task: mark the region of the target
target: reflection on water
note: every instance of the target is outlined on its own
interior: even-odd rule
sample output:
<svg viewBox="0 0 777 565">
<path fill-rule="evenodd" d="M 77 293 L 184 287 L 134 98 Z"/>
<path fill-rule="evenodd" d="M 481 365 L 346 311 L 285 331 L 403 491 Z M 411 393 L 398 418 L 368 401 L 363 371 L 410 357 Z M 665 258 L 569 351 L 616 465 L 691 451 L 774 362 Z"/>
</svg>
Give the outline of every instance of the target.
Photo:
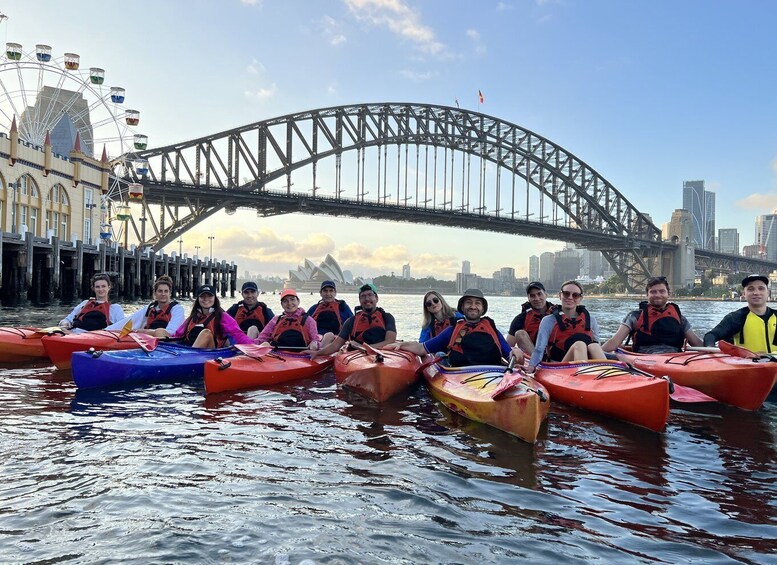
<svg viewBox="0 0 777 565">
<path fill-rule="evenodd" d="M 0 369 L 0 440 L 4 482 L 0 489 L 0 525 L 3 562 L 108 562 L 431 563 L 584 562 L 768 562 L 776 549 L 777 409 L 773 403 L 753 413 L 722 406 L 673 405 L 666 433 L 656 434 L 623 423 L 555 404 L 535 446 L 448 412 L 422 388 L 378 406 L 335 386 L 332 374 L 264 389 L 203 396 L 202 384 L 154 385 L 130 390 L 76 391 L 69 374 L 40 364 Z M 381 296 L 381 303 L 398 318 L 400 336 L 415 337 L 420 297 Z M 606 334 L 613 331 L 630 304 L 589 301 Z M 701 333 L 715 323 L 727 305 L 683 303 Z M 498 297 L 488 301 L 499 326 L 508 326 L 517 300 Z"/>
</svg>

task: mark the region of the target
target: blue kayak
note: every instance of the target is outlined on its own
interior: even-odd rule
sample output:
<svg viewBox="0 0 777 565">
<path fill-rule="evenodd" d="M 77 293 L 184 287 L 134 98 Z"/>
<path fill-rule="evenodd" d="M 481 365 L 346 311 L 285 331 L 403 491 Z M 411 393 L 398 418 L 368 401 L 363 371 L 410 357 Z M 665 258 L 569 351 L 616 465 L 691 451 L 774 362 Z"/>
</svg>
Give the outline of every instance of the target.
<svg viewBox="0 0 777 565">
<path fill-rule="evenodd" d="M 232 347 L 213 349 L 195 349 L 188 346 L 175 343 L 161 343 L 152 351 L 147 352 L 140 349 L 113 351 L 81 352 L 72 355 L 72 375 L 77 388 L 129 387 L 141 384 L 163 382 L 181 382 L 203 378 L 205 362 L 219 357 L 226 358 L 239 354 L 238 350 Z"/>
</svg>

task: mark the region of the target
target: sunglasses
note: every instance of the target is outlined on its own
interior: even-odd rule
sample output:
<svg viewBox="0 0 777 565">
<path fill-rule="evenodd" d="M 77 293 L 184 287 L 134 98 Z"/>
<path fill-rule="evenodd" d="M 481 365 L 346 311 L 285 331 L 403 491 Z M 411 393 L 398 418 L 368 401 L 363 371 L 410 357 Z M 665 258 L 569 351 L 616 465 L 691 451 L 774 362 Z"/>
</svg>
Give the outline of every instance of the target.
<svg viewBox="0 0 777 565">
<path fill-rule="evenodd" d="M 571 298 L 578 299 L 582 297 L 583 295 L 582 293 L 578 292 L 561 291 L 561 295 L 565 298 Z"/>
<path fill-rule="evenodd" d="M 426 301 L 424 305 L 428 308 L 432 306 L 432 305 L 439 304 L 440 302 L 438 298 L 434 297 L 430 298 L 432 299 Z"/>
</svg>

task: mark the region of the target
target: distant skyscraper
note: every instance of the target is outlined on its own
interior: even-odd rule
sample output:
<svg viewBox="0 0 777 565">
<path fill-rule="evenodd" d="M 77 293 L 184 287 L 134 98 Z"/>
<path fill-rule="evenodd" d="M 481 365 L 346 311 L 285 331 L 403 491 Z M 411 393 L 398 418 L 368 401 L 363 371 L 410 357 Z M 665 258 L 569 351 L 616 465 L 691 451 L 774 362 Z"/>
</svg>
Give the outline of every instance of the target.
<svg viewBox="0 0 777 565">
<path fill-rule="evenodd" d="M 737 228 L 722 228 L 718 230 L 718 251 L 724 253 L 739 254 L 739 236 Z"/>
<path fill-rule="evenodd" d="M 756 223 L 755 244 L 759 246 L 759 255 L 770 261 L 777 261 L 777 210 L 771 214 L 761 215 L 756 218 Z"/>
<path fill-rule="evenodd" d="M 402 279 L 407 280 L 411 278 L 410 271 L 410 264 L 406 264 L 402 266 Z"/>
<path fill-rule="evenodd" d="M 540 275 L 540 261 L 538 256 L 533 255 L 529 257 L 529 273 L 528 278 L 529 282 L 538 280 Z"/>
<path fill-rule="evenodd" d="M 471 268 L 470 261 L 466 260 L 462 261 L 462 274 L 467 275 L 471 274 Z"/>
<path fill-rule="evenodd" d="M 704 180 L 697 181 L 684 181 L 683 186 L 683 208 L 691 213 L 692 225 L 692 241 L 695 246 L 707 249 L 715 249 L 715 193 L 704 190 Z"/>
<path fill-rule="evenodd" d="M 570 248 L 556 252 L 554 260 L 553 275 L 552 279 L 554 288 L 560 288 L 562 283 L 567 280 L 576 280 L 580 275 L 581 260 L 577 251 Z"/>
<path fill-rule="evenodd" d="M 500 279 L 504 282 L 512 283 L 515 279 L 515 269 L 511 267 L 502 267 L 500 270 Z"/>
<path fill-rule="evenodd" d="M 553 280 L 554 266 L 555 254 L 551 252 L 545 252 L 540 255 L 539 262 L 539 275 L 538 280 L 544 283 L 544 285 L 549 286 L 552 284 Z"/>
</svg>

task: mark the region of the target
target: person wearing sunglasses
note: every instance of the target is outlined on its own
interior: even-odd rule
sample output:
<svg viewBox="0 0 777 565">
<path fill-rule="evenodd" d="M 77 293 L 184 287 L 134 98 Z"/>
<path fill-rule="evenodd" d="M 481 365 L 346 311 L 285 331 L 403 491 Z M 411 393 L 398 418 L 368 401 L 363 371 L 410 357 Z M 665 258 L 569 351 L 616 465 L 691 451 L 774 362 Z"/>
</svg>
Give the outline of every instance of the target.
<svg viewBox="0 0 777 565">
<path fill-rule="evenodd" d="M 542 359 L 557 362 L 577 361 L 591 359 L 606 359 L 605 353 L 598 342 L 599 330 L 597 321 L 582 304 L 583 289 L 577 281 L 570 280 L 563 283 L 559 295 L 561 302 L 561 308 L 553 314 L 543 318 L 540 324 L 534 350 L 528 363 L 527 370 L 531 374 Z"/>
<path fill-rule="evenodd" d="M 258 300 L 259 290 L 255 281 L 246 281 L 241 288 L 242 300 L 230 307 L 226 312 L 236 320 L 242 331 L 252 338 L 256 338 L 270 320 L 274 317 L 274 313 L 265 303 Z"/>
<path fill-rule="evenodd" d="M 703 342 L 692 329 L 690 323 L 681 313 L 678 305 L 668 300 L 671 293 L 666 276 L 648 278 L 646 285 L 647 300 L 639 303 L 639 309 L 628 313 L 613 336 L 602 345 L 603 352 L 614 352 L 628 336 L 632 343 L 632 351 L 640 353 L 673 353 L 682 351 L 686 343 L 692 346 L 701 346 Z"/>
<path fill-rule="evenodd" d="M 522 361 L 524 352 L 517 347 L 511 349 L 493 320 L 485 315 L 488 309 L 488 303 L 480 289 L 468 289 L 458 301 L 457 310 L 464 316 L 452 326 L 447 327 L 437 336 L 423 342 L 405 342 L 393 344 L 389 348 L 408 351 L 419 355 L 447 352 L 449 365 L 453 367 L 480 365 L 500 365 L 512 356 Z"/>
<path fill-rule="evenodd" d="M 463 318 L 462 314 L 454 310 L 437 291 L 428 291 L 423 299 L 423 322 L 418 341 L 423 342 L 437 336 L 446 328 L 456 324 L 457 319 Z"/>
<path fill-rule="evenodd" d="M 777 311 L 767 306 L 767 301 L 769 297 L 769 278 L 763 275 L 755 274 L 746 277 L 742 280 L 743 294 L 747 302 L 747 306 L 727 314 L 716 327 L 704 335 L 704 346 L 714 346 L 717 341 L 723 340 L 736 344 L 756 353 L 771 353 L 777 351 Z"/>
<path fill-rule="evenodd" d="M 365 284 L 359 288 L 359 298 L 360 308 L 353 316 L 346 320 L 337 336 L 329 343 L 324 346 L 323 342 L 321 349 L 310 353 L 311 359 L 321 355 L 327 355 L 335 352 L 348 341 L 359 343 L 365 343 L 379 349 L 396 341 L 396 325 L 394 317 L 389 313 L 377 306 L 378 300 L 378 290 L 373 284 Z"/>
<path fill-rule="evenodd" d="M 540 323 L 545 316 L 554 313 L 559 307 L 548 301 L 545 286 L 541 282 L 535 281 L 526 286 L 527 300 L 522 306 L 521 313 L 513 319 L 505 341 L 512 346 L 517 345 L 524 351 L 529 354 L 533 353 Z"/>
<path fill-rule="evenodd" d="M 117 304 L 110 304 L 109 295 L 111 287 L 111 281 L 109 275 L 104 273 L 100 273 L 92 276 L 92 288 L 94 296 L 78 304 L 71 313 L 58 323 L 64 333 L 79 333 L 104 329 L 109 325 L 124 318 L 125 314 L 121 306 Z"/>
</svg>

